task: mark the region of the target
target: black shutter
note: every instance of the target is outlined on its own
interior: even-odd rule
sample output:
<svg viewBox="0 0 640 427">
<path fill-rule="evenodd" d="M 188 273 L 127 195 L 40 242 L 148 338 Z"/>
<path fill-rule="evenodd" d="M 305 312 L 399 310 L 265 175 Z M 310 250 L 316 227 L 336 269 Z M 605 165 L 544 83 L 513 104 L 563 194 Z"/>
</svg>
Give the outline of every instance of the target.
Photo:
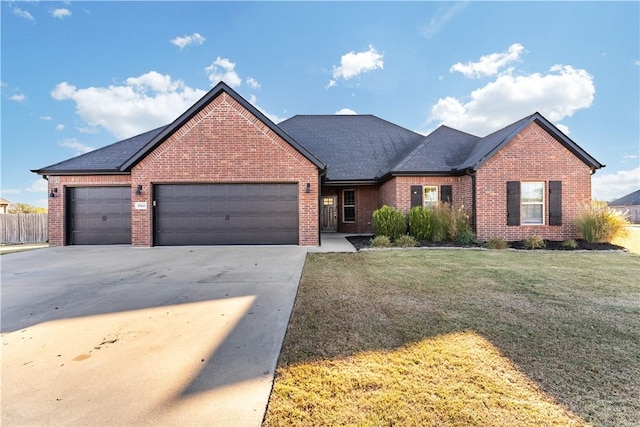
<svg viewBox="0 0 640 427">
<path fill-rule="evenodd" d="M 507 226 L 520 226 L 520 181 L 507 181 Z"/>
<path fill-rule="evenodd" d="M 549 226 L 558 226 L 562 225 L 562 181 L 549 181 Z"/>
<path fill-rule="evenodd" d="M 420 185 L 413 185 L 415 186 L 411 186 L 411 207 L 419 206 L 423 206 L 423 187 Z"/>
<path fill-rule="evenodd" d="M 450 185 L 442 185 L 440 188 L 441 195 L 440 199 L 442 203 L 447 203 L 452 206 L 452 186 Z"/>
</svg>

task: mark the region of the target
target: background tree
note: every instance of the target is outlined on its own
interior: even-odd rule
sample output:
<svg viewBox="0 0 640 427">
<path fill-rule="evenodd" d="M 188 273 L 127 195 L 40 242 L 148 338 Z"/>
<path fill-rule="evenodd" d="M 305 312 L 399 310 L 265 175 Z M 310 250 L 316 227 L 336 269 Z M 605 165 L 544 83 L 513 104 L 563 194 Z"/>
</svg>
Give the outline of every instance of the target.
<svg viewBox="0 0 640 427">
<path fill-rule="evenodd" d="M 47 208 L 37 207 L 24 203 L 11 203 L 8 208 L 7 212 L 10 214 L 16 214 L 37 213 L 46 213 L 48 212 Z"/>
</svg>

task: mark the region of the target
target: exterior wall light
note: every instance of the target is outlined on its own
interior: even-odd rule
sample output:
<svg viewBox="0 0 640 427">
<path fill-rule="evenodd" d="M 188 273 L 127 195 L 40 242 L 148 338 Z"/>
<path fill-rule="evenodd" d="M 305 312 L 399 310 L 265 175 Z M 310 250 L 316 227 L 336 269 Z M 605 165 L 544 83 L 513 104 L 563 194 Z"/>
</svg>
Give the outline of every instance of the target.
<svg viewBox="0 0 640 427">
<path fill-rule="evenodd" d="M 58 191 L 58 189 L 57 188 L 53 188 L 49 194 L 49 197 L 52 198 L 56 197 L 56 195 Z"/>
<path fill-rule="evenodd" d="M 310 183 L 306 183 L 306 188 L 305 192 L 307 193 L 311 193 L 311 185 Z"/>
<path fill-rule="evenodd" d="M 141 195 L 142 193 L 143 186 L 141 185 L 137 185 L 137 187 L 135 193 L 137 195 Z"/>
</svg>

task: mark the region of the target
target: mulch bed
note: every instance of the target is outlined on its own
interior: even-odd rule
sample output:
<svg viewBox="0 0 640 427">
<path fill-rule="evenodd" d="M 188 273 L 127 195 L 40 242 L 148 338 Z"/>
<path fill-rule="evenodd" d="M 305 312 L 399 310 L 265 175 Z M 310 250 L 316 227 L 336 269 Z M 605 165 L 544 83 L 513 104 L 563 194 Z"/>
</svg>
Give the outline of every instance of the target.
<svg viewBox="0 0 640 427">
<path fill-rule="evenodd" d="M 607 243 L 590 243 L 583 240 L 576 240 L 577 248 L 572 248 L 564 247 L 561 241 L 557 241 L 545 240 L 545 247 L 541 249 L 552 250 L 560 250 L 564 251 L 581 250 L 625 250 L 624 247 Z M 455 242 L 447 241 L 434 243 L 429 241 L 421 241 L 419 247 L 448 248 L 462 247 L 469 248 L 481 248 L 485 246 L 480 243 L 469 245 L 461 245 Z M 350 236 L 345 238 L 358 250 L 372 247 L 370 244 L 374 235 L 361 235 L 357 236 Z M 530 250 L 524 247 L 523 241 L 508 242 L 509 248 L 520 250 Z"/>
</svg>

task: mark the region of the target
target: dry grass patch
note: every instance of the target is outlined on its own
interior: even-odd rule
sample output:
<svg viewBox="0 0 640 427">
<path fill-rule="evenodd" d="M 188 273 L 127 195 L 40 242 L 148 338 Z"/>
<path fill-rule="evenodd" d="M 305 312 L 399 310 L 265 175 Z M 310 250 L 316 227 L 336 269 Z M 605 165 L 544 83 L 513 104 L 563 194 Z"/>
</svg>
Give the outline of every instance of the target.
<svg viewBox="0 0 640 427">
<path fill-rule="evenodd" d="M 309 255 L 285 341 L 264 425 L 567 425 L 593 423 L 597 425 L 637 425 L 640 421 L 640 332 L 640 257 L 625 253 L 584 253 L 427 250 Z"/>
</svg>

